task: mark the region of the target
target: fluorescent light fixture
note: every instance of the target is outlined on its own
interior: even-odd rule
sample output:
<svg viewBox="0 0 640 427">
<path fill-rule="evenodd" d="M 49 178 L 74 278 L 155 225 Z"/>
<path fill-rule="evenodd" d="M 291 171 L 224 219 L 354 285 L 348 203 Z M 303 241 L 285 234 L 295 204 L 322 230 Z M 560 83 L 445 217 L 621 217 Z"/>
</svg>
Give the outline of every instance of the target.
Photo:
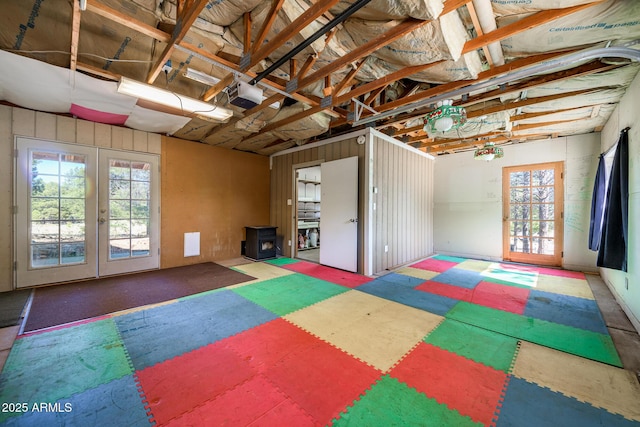
<svg viewBox="0 0 640 427">
<path fill-rule="evenodd" d="M 174 93 L 170 91 L 136 81 L 122 76 L 118 85 L 117 92 L 173 108 L 181 111 L 185 113 L 191 113 L 210 118 L 222 121 L 229 119 L 234 114 L 231 110 L 202 101 Z"/>
<path fill-rule="evenodd" d="M 197 81 L 206 85 L 213 86 L 218 83 L 220 79 L 205 73 L 191 68 L 187 68 L 183 76 L 192 80 Z"/>
</svg>

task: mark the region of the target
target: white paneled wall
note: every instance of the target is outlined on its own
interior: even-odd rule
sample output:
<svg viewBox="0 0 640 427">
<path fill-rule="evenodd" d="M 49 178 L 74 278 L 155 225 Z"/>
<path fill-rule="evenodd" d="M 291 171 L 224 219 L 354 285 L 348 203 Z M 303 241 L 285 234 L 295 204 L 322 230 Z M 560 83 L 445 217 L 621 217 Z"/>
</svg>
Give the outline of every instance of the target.
<svg viewBox="0 0 640 427">
<path fill-rule="evenodd" d="M 488 162 L 474 160 L 472 152 L 437 157 L 435 162 L 434 239 L 434 252 L 439 253 L 495 260 L 502 260 L 502 167 L 511 166 L 560 161 L 564 162 L 564 208 L 565 218 L 563 267 L 571 269 L 595 271 L 596 254 L 588 249 L 588 240 L 591 193 L 599 156 L 600 134 L 592 134 L 565 137 L 504 147 L 504 158 Z"/>
<path fill-rule="evenodd" d="M 13 249 L 12 216 L 13 195 L 14 135 L 40 138 L 46 140 L 80 144 L 108 148 L 157 154 L 161 154 L 161 135 L 155 134 L 81 120 L 69 117 L 0 105 L 0 292 L 12 290 L 13 266 Z"/>
</svg>

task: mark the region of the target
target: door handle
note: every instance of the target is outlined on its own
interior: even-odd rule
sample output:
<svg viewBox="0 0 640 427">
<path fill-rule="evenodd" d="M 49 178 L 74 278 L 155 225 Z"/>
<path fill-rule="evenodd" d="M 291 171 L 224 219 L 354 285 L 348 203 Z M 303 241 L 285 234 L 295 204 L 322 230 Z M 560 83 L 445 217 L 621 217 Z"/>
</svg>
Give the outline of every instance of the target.
<svg viewBox="0 0 640 427">
<path fill-rule="evenodd" d="M 358 219 L 356 218 L 353 218 L 349 219 L 349 222 L 353 223 L 357 223 L 358 221 Z"/>
</svg>

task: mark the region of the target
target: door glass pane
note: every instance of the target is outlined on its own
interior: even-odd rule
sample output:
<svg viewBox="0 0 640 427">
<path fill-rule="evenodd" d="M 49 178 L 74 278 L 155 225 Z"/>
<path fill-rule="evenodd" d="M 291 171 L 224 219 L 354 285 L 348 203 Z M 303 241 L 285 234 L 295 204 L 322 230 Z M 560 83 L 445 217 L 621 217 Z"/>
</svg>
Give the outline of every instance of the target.
<svg viewBox="0 0 640 427">
<path fill-rule="evenodd" d="M 65 264 L 84 262 L 84 250 L 77 250 L 85 245 L 85 226 L 86 160 L 84 155 L 38 151 L 32 151 L 29 158 L 31 170 L 30 224 L 29 239 L 31 246 L 31 268 L 48 267 Z"/>
<path fill-rule="evenodd" d="M 522 186 L 530 186 L 530 171 L 522 171 L 520 172 L 510 172 L 510 183 L 511 187 Z"/>
<path fill-rule="evenodd" d="M 512 203 L 526 203 L 530 202 L 530 189 L 528 188 L 512 188 L 511 191 L 511 195 L 510 199 Z"/>
<path fill-rule="evenodd" d="M 554 181 L 554 169 L 539 169 L 537 170 L 533 170 L 532 177 L 532 185 L 535 186 L 553 185 Z"/>
<path fill-rule="evenodd" d="M 531 204 L 532 215 L 532 219 L 537 220 L 554 220 L 554 205 L 549 203 L 549 204 Z"/>
<path fill-rule="evenodd" d="M 111 158 L 110 163 L 109 223 L 110 259 L 119 259 L 144 256 L 149 256 L 149 210 L 151 194 L 151 164 L 144 162 L 132 162 Z"/>
</svg>

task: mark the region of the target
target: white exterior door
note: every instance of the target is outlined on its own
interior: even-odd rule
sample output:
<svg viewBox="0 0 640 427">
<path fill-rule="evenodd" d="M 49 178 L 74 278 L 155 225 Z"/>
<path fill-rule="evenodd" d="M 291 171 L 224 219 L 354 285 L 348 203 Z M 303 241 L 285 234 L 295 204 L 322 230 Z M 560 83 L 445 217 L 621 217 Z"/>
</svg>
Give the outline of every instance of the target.
<svg viewBox="0 0 640 427">
<path fill-rule="evenodd" d="M 327 162 L 321 164 L 322 188 L 321 198 L 322 202 L 321 229 L 320 264 L 353 272 L 357 272 L 358 222 L 358 157 L 351 157 L 343 159 Z"/>
<path fill-rule="evenodd" d="M 15 256 L 18 287 L 24 287 L 72 280 L 97 276 L 95 236 L 96 232 L 96 148 L 17 137 L 16 143 L 15 218 L 16 252 Z"/>
<path fill-rule="evenodd" d="M 18 288 L 83 279 L 159 267 L 158 156 L 98 149 L 93 147 L 16 137 L 16 146 L 14 235 L 16 243 L 16 284 Z M 114 165 L 110 170 L 109 161 Z"/>
<path fill-rule="evenodd" d="M 158 156 L 110 150 L 100 150 L 99 173 L 100 190 L 98 200 L 99 274 L 102 276 L 142 270 L 159 268 L 159 204 Z"/>
</svg>

